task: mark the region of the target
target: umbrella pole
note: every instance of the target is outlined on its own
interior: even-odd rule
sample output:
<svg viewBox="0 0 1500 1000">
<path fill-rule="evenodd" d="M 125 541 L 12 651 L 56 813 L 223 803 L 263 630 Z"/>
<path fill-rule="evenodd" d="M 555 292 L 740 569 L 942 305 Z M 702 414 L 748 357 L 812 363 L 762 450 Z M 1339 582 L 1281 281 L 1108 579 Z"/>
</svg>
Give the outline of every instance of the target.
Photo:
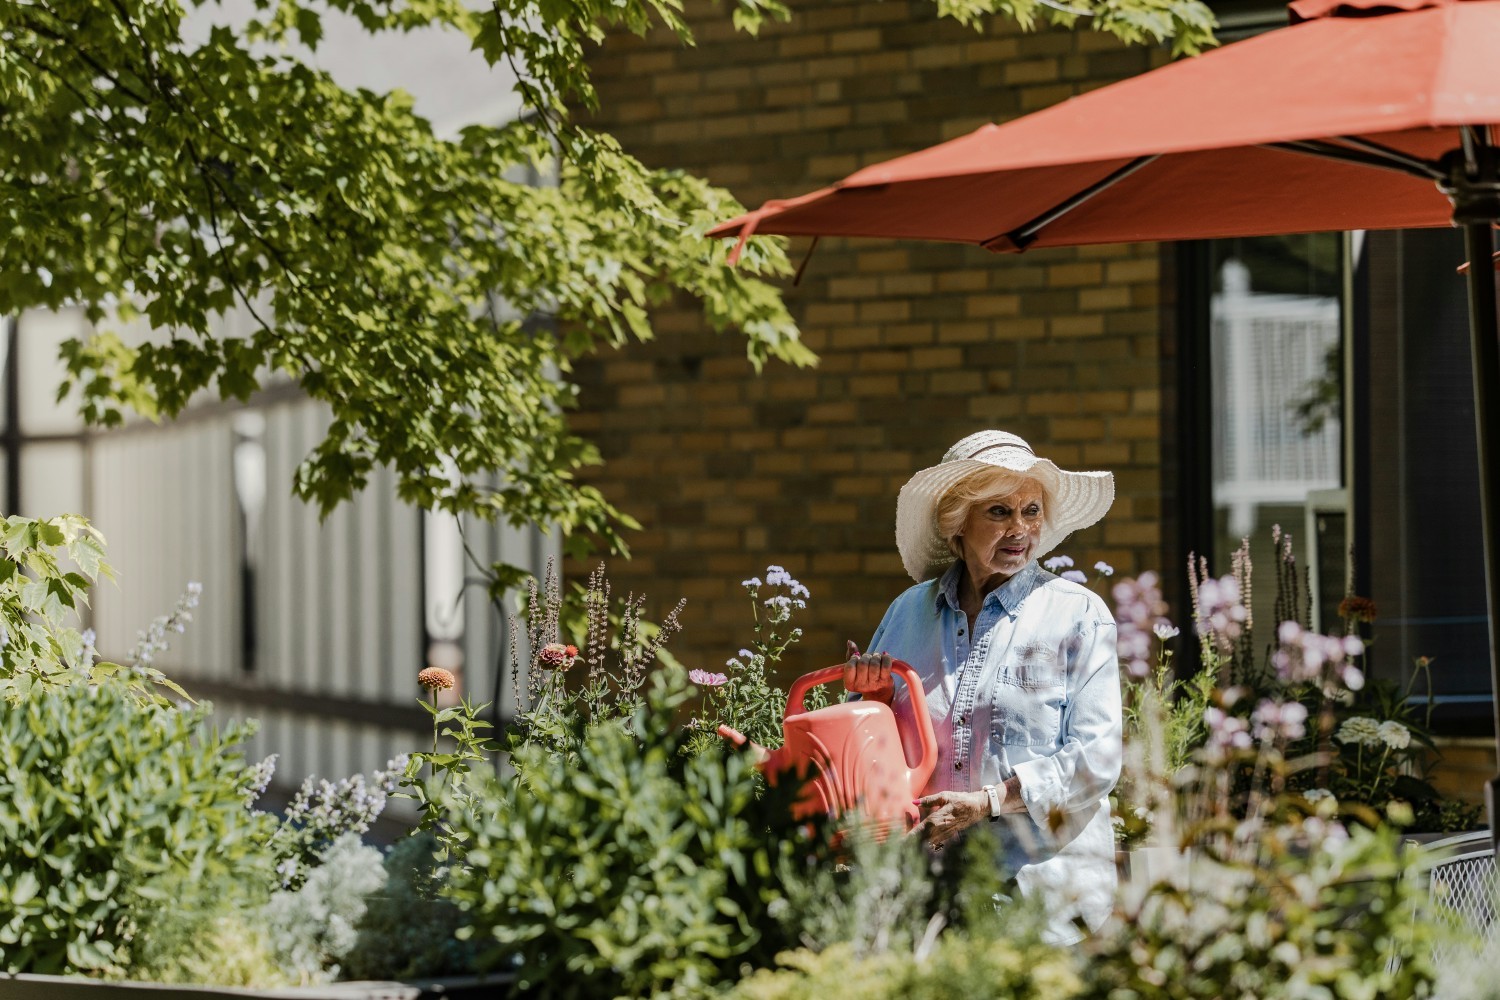
<svg viewBox="0 0 1500 1000">
<path fill-rule="evenodd" d="M 1497 758 L 1500 767 L 1500 514 L 1496 514 L 1500 499 L 1500 322 L 1497 318 L 1495 269 L 1491 261 L 1493 251 L 1492 222 L 1469 222 L 1463 226 L 1466 252 L 1469 261 L 1468 284 L 1483 544 L 1487 598 L 1489 651 Z M 1490 779 L 1485 788 L 1486 807 L 1492 842 L 1500 849 L 1500 824 L 1496 809 L 1500 807 L 1500 773 Z"/>
</svg>

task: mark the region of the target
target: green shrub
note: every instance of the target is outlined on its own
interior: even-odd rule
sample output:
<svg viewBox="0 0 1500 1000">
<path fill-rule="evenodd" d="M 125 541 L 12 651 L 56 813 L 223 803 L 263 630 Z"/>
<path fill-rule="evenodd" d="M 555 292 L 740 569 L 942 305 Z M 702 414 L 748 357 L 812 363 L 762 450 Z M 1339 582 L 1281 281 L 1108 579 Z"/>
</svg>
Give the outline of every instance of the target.
<svg viewBox="0 0 1500 1000">
<path fill-rule="evenodd" d="M 221 885 L 225 894 L 263 895 L 271 877 L 269 855 L 263 847 L 272 820 L 247 811 L 243 790 L 244 763 L 235 748 L 244 734 L 233 728 L 221 734 L 203 726 L 208 708 L 176 709 L 145 701 L 122 682 L 108 681 L 96 685 L 34 686 L 22 701 L 0 700 L 0 969 L 38 973 L 122 972 L 129 967 L 131 938 L 154 910 L 175 905 L 171 887 L 176 879 Z"/>
<path fill-rule="evenodd" d="M 966 933 L 948 933 L 919 955 L 902 949 L 861 956 L 851 944 L 837 944 L 820 953 L 804 950 L 779 955 L 780 969 L 754 972 L 726 995 L 731 1000 L 803 1000 L 808 997 L 836 997 L 840 1000 L 952 1000 L 956 998 L 1005 998 L 1009 1000 L 1064 1000 L 1075 995 L 1081 982 L 1069 951 L 1044 944 L 1032 936 L 977 936 Z"/>
<path fill-rule="evenodd" d="M 543 997 L 693 996 L 736 977 L 741 963 L 766 964 L 787 945 L 774 914 L 790 906 L 781 882 L 818 861 L 820 838 L 810 826 L 790 822 L 785 785 L 759 798 L 754 770 L 745 756 L 721 751 L 689 756 L 682 752 L 687 733 L 672 720 L 687 695 L 680 683 L 658 673 L 642 708 L 624 724 L 613 721 L 591 727 L 571 759 L 531 746 L 519 749 L 525 782 L 493 780 L 481 788 L 482 809 L 454 814 L 468 848 L 464 866 L 456 867 L 446 892 L 466 909 L 472 932 L 487 944 L 486 964 L 513 963 L 521 990 Z"/>
</svg>

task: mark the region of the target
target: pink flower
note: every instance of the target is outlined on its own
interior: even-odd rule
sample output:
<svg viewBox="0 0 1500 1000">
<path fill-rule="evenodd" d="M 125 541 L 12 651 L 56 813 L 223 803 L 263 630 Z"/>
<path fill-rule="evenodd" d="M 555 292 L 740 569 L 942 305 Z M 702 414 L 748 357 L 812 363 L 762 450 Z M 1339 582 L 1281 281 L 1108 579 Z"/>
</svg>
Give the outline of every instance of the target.
<svg viewBox="0 0 1500 1000">
<path fill-rule="evenodd" d="M 729 679 L 725 673 L 709 672 L 699 669 L 691 669 L 689 673 L 689 679 L 695 684 L 701 687 L 717 687 L 726 684 Z"/>
<path fill-rule="evenodd" d="M 538 656 L 541 663 L 549 669 L 558 670 L 565 670 L 570 668 L 576 660 L 578 650 L 576 646 L 559 643 L 549 643 L 540 650 Z"/>
</svg>

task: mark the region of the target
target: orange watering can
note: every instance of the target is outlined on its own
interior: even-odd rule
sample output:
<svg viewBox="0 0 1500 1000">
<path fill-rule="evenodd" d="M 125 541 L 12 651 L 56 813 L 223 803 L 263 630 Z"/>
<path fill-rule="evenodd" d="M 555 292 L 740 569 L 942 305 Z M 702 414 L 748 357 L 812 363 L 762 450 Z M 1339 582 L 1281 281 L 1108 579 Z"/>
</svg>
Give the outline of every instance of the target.
<svg viewBox="0 0 1500 1000">
<path fill-rule="evenodd" d="M 858 809 L 867 830 L 882 841 L 900 820 L 904 832 L 920 818 L 913 799 L 923 791 L 937 763 L 936 741 L 921 682 L 913 667 L 899 660 L 892 663 L 892 674 L 905 680 L 915 716 L 920 757 L 914 764 L 907 761 L 897 716 L 888 705 L 870 700 L 835 704 L 811 712 L 804 709 L 804 697 L 812 687 L 842 679 L 844 666 L 833 666 L 808 673 L 791 685 L 783 727 L 785 740 L 781 748 L 772 752 L 751 744 L 762 757 L 759 765 L 773 784 L 788 771 L 807 781 L 793 811 L 799 819 L 822 813 L 835 816 Z M 741 747 L 747 743 L 745 736 L 727 726 L 719 726 L 719 734 Z"/>
</svg>

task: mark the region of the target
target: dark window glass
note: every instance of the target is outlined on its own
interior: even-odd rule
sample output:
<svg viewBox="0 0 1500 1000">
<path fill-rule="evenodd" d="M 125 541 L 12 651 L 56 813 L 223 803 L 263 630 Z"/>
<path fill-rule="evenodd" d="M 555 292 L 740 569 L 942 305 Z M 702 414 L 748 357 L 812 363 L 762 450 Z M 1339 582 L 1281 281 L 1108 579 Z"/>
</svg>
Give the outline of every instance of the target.
<svg viewBox="0 0 1500 1000">
<path fill-rule="evenodd" d="M 1368 572 L 1362 572 L 1379 611 L 1371 654 L 1378 674 L 1405 680 L 1417 656 L 1432 656 L 1434 689 L 1445 704 L 1443 714 L 1461 730 L 1466 719 L 1481 728 L 1488 724 L 1490 682 L 1471 362 L 1464 280 L 1455 270 L 1464 259 L 1461 235 L 1453 229 L 1368 233 L 1359 254 L 1360 293 L 1356 298 L 1356 327 L 1367 384 L 1357 459 L 1361 557 Z"/>
</svg>

